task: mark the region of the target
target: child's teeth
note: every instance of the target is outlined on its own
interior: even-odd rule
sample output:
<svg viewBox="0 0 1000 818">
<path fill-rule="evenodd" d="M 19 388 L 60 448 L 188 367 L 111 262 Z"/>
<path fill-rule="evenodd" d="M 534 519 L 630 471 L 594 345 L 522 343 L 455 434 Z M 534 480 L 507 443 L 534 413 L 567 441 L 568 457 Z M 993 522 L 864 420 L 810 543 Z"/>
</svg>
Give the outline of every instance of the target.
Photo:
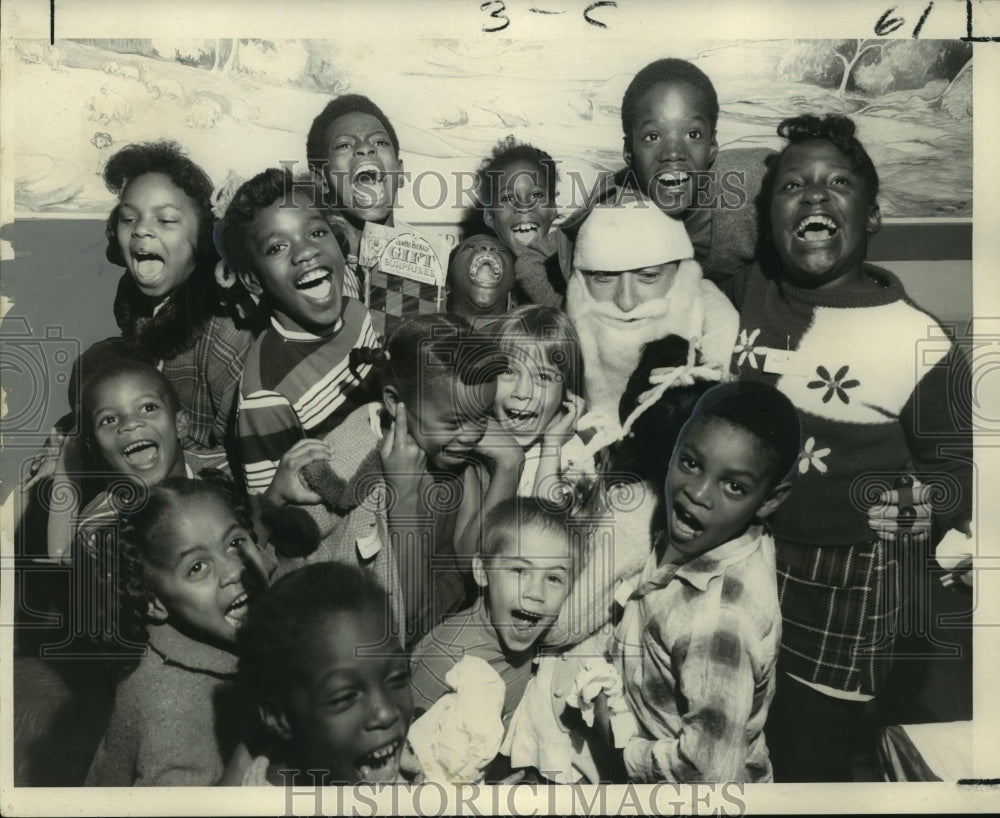
<svg viewBox="0 0 1000 818">
<path fill-rule="evenodd" d="M 130 464 L 141 467 L 151 465 L 156 459 L 158 448 L 155 444 L 150 441 L 141 441 L 129 445 L 123 449 L 123 454 Z"/>
<path fill-rule="evenodd" d="M 827 238 L 837 232 L 837 225 L 832 219 L 824 215 L 806 217 L 801 221 L 796 229 L 797 235 L 807 241 L 815 241 Z"/>
</svg>

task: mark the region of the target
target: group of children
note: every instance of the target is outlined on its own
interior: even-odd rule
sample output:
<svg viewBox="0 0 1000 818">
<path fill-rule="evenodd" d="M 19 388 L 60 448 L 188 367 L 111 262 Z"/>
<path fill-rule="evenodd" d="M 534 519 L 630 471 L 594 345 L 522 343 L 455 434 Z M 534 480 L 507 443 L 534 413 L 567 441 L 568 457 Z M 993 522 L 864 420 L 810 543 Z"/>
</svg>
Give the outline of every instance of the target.
<svg viewBox="0 0 1000 818">
<path fill-rule="evenodd" d="M 948 473 L 963 490 L 938 528 L 966 527 L 971 513 L 970 431 L 949 393 L 964 362 L 954 346 L 914 371 L 914 345 L 936 322 L 908 301 L 897 278 L 865 262 L 866 237 L 878 227 L 878 177 L 848 118 L 802 117 L 782 123 L 783 152 L 718 150 L 718 101 L 710 80 L 691 63 L 667 58 L 638 72 L 622 102 L 625 169 L 601 183 L 583 208 L 556 225 L 556 162 L 534 146 L 504 139 L 479 169 L 483 222 L 495 233 L 466 236 L 449 261 L 448 313 L 409 317 L 385 339 L 377 338 L 364 302 L 359 247 L 366 223 L 392 224 L 402 162 L 397 134 L 381 109 L 364 96 L 346 94 L 329 103 L 310 128 L 306 157 L 329 207 L 321 207 L 286 170 L 267 169 L 239 187 L 216 222 L 210 181 L 174 144 L 129 145 L 110 160 L 104 178 L 120 200 L 107 220 L 108 258 L 125 268 L 114 309 L 123 338 L 96 346 L 77 362 L 79 438 L 67 435 L 52 480 L 71 481 L 76 462 L 106 474 L 104 484 L 85 493 L 71 525 L 49 524 L 49 552 L 89 578 L 107 646 L 124 655 L 113 715 L 86 782 L 98 786 L 310 783 L 319 769 L 327 782 L 514 779 L 526 773 L 547 781 L 742 781 L 845 780 L 853 725 L 839 715 L 877 693 L 891 653 L 894 560 L 869 527 L 852 483 L 869 473 Z M 726 168 L 742 174 L 739 206 L 708 208 Z M 597 406 L 613 410 L 613 432 L 584 415 Z"/>
</svg>

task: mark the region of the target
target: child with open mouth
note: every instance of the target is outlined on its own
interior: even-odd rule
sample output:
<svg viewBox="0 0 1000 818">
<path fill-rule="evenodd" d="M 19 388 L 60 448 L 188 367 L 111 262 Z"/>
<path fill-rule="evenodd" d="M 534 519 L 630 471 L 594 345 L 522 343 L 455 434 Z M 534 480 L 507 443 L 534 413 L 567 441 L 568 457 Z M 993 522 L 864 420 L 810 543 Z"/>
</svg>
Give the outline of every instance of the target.
<svg viewBox="0 0 1000 818">
<path fill-rule="evenodd" d="M 125 339 L 141 353 L 159 362 L 159 368 L 172 384 L 190 417 L 184 437 L 185 448 L 203 449 L 225 445 L 243 362 L 256 330 L 237 317 L 224 300 L 214 274 L 219 257 L 213 238 L 212 183 L 204 170 L 187 157 L 176 143 L 162 141 L 125 146 L 111 157 L 103 173 L 105 183 L 119 198 L 106 223 L 107 259 L 126 270 L 119 284 L 114 307 L 115 319 Z"/>
<path fill-rule="evenodd" d="M 400 227 L 395 221 L 396 196 L 404 181 L 403 162 L 399 157 L 399 140 L 390 120 L 372 100 L 360 94 L 345 94 L 331 101 L 313 121 L 307 139 L 306 152 L 310 169 L 327 194 L 327 202 L 334 217 L 343 225 L 347 238 L 346 256 L 349 274 L 357 277 L 358 292 L 363 292 L 358 256 L 362 232 L 366 223 Z"/>
<path fill-rule="evenodd" d="M 554 255 L 560 238 L 558 229 L 553 230 L 553 223 L 557 217 L 556 198 L 557 171 L 556 163 L 548 153 L 527 143 L 518 142 L 513 135 L 508 135 L 494 146 L 490 156 L 485 159 L 477 170 L 477 193 L 485 223 L 514 255 L 519 301 L 559 307 L 563 290 L 557 265 L 546 267 L 547 257 L 557 261 Z"/>
<path fill-rule="evenodd" d="M 239 501 L 229 479 L 196 480 L 171 476 L 144 495 L 135 496 L 121 517 L 116 547 L 96 553 L 81 552 L 79 569 L 96 578 L 112 606 L 98 606 L 94 615 L 104 615 L 101 632 L 108 648 L 138 661 L 118 685 L 110 723 L 94 758 L 85 783 L 90 786 L 206 786 L 218 783 L 243 726 L 252 718 L 252 708 L 236 692 L 236 637 L 257 591 L 266 585 L 264 566 L 254 538 L 250 509 Z"/>
<path fill-rule="evenodd" d="M 483 596 L 472 608 L 445 619 L 413 649 L 411 658 L 412 688 L 416 712 L 435 717 L 431 708 L 441 697 L 452 694 L 445 678 L 449 670 L 466 655 L 482 658 L 502 681 L 503 701 L 499 718 L 506 727 L 527 686 L 538 641 L 556 617 L 576 575 L 577 568 L 564 517 L 548 510 L 535 498 L 516 498 L 503 501 L 487 514 L 482 544 L 473 562 L 474 576 Z M 490 769 L 504 733 L 499 729 L 492 748 L 470 747 L 468 751 L 482 754 L 477 773 L 490 779 L 507 773 L 502 762 Z M 451 757 L 459 743 L 483 732 L 479 723 L 467 731 L 458 729 L 449 741 L 454 744 L 440 754 Z M 486 711 L 470 707 L 471 719 Z M 475 691 L 458 691 L 463 695 L 476 695 Z"/>
<path fill-rule="evenodd" d="M 50 510 L 48 525 L 48 552 L 50 557 L 69 562 L 74 557 L 72 544 L 76 543 L 95 553 L 106 546 L 108 533 L 116 528 L 116 493 L 134 491 L 143 493 L 171 477 L 196 477 L 204 468 L 228 470 L 227 454 L 223 449 L 199 451 L 182 449 L 182 441 L 189 426 L 189 413 L 182 408 L 169 380 L 151 364 L 120 357 L 118 348 L 114 346 L 108 354 L 95 348 L 83 357 L 80 411 L 83 447 L 100 468 L 105 486 L 77 514 L 63 515 L 57 507 Z M 55 480 L 60 481 L 63 473 L 56 471 Z"/>
<path fill-rule="evenodd" d="M 321 438 L 336 428 L 353 410 L 378 396 L 376 380 L 370 364 L 349 365 L 352 351 L 374 347 L 376 342 L 368 310 L 359 300 L 344 295 L 346 238 L 336 225 L 332 226 L 287 170 L 269 169 L 247 181 L 236 191 L 223 220 L 222 241 L 228 261 L 247 290 L 260 298 L 260 306 L 270 315 L 270 326 L 260 334 L 247 354 L 240 391 L 237 430 L 248 491 L 263 494 L 274 479 L 280 458 L 303 438 Z"/>
<path fill-rule="evenodd" d="M 447 299 L 447 311 L 461 317 L 472 324 L 498 317 L 506 313 L 510 307 L 510 297 L 514 284 L 514 258 L 510 251 L 495 237 L 487 235 L 473 235 L 465 238 L 452 252 L 449 260 L 446 291 Z"/>
<path fill-rule="evenodd" d="M 733 279 L 732 295 L 740 314 L 740 332 L 732 362 L 741 377 L 773 384 L 791 399 L 802 416 L 805 441 L 790 500 L 773 516 L 783 623 L 780 681 L 767 731 L 777 782 L 851 781 L 851 751 L 862 732 L 864 706 L 887 687 L 900 604 L 900 563 L 908 557 L 870 531 L 865 486 L 891 485 L 896 476 L 915 474 L 923 483 L 947 482 L 947 509 L 935 502 L 931 546 L 951 528 L 969 535 L 972 489 L 971 421 L 964 407 L 971 406 L 969 361 L 935 318 L 911 302 L 896 275 L 866 261 L 868 237 L 880 229 L 879 175 L 850 118 L 834 114 L 788 118 L 777 129 L 788 144 L 770 165 L 760 205 L 768 217 L 760 266 Z M 830 725 L 817 742 L 814 724 Z"/>
<path fill-rule="evenodd" d="M 278 580 L 255 605 L 239 635 L 240 672 L 257 691 L 259 715 L 264 729 L 250 735 L 231 760 L 225 782 L 247 786 L 334 785 L 402 781 L 400 763 L 413 710 L 408 663 L 389 612 L 389 599 L 384 589 L 362 569 L 335 563 L 319 563 L 305 566 Z"/>
<path fill-rule="evenodd" d="M 582 384 L 582 364 L 579 339 L 573 325 L 563 311 L 538 305 L 528 305 L 515 309 L 496 325 L 499 352 L 505 357 L 506 366 L 497 379 L 495 411 L 501 427 L 510 434 L 526 454 L 518 488 L 518 496 L 549 496 L 564 470 L 563 448 L 573 437 L 583 404 L 579 394 Z"/>
<path fill-rule="evenodd" d="M 714 386 L 703 395 L 680 433 L 671 458 L 665 486 L 666 528 L 634 585 L 610 648 L 628 706 L 639 726 L 633 735 L 614 735 L 603 701 L 596 704 L 595 731 L 633 782 L 764 782 L 772 779 L 763 729 L 770 701 L 774 693 L 781 618 L 774 569 L 774 541 L 764 525 L 788 495 L 790 474 L 800 449 L 800 423 L 791 401 L 772 387 L 755 383 L 736 382 Z"/>
</svg>

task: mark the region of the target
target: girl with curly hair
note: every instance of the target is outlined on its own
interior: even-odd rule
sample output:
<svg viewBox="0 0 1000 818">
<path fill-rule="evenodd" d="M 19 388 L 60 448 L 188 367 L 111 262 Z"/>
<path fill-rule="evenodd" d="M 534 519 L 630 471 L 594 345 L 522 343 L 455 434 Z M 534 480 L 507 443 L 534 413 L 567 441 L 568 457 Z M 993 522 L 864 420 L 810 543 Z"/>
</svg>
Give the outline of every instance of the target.
<svg viewBox="0 0 1000 818">
<path fill-rule="evenodd" d="M 185 155 L 176 142 L 160 141 L 126 146 L 111 157 L 103 173 L 106 185 L 120 199 L 108 218 L 105 229 L 108 260 L 127 270 L 120 280 L 114 304 L 115 321 L 138 356 L 156 361 L 192 417 L 184 448 L 210 448 L 226 444 L 243 362 L 258 327 L 250 320 L 234 318 L 236 311 L 225 304 L 214 275 L 219 258 L 213 238 L 212 183 L 205 171 Z"/>
<path fill-rule="evenodd" d="M 235 501 L 231 481 L 202 472 L 200 480 L 173 477 L 126 500 L 114 547 L 79 555 L 90 566 L 109 603 L 102 612 L 102 641 L 116 653 L 146 649 L 138 663 L 118 685 L 111 720 L 87 775 L 87 786 L 204 786 L 218 783 L 225 763 L 253 716 L 253 705 L 235 692 L 237 661 L 235 653 L 236 635 L 255 593 L 266 585 L 263 563 L 255 541 L 249 508 Z"/>
</svg>

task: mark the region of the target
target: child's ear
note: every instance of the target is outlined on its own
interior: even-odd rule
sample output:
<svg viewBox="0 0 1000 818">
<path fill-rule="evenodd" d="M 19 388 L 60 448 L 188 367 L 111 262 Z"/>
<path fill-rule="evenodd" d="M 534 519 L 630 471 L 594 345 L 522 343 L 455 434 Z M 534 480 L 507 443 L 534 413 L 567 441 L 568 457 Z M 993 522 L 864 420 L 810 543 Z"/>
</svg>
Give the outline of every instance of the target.
<svg viewBox="0 0 1000 818">
<path fill-rule="evenodd" d="M 711 138 L 709 158 L 709 168 L 713 165 L 716 159 L 718 151 L 718 146 L 716 132 L 713 130 Z"/>
<path fill-rule="evenodd" d="M 397 176 L 397 189 L 400 189 L 404 186 L 405 178 L 403 160 L 402 158 L 397 157 L 397 161 L 399 168 Z"/>
<path fill-rule="evenodd" d="M 881 227 L 881 216 L 880 207 L 876 201 L 871 207 L 866 218 L 866 232 L 871 233 L 875 233 L 879 231 Z"/>
<path fill-rule="evenodd" d="M 623 152 L 622 156 L 625 163 L 628 168 L 632 168 L 632 152 L 629 141 L 626 138 L 623 145 Z"/>
<path fill-rule="evenodd" d="M 178 439 L 182 439 L 187 436 L 190 426 L 190 413 L 185 409 L 179 409 L 175 415 L 175 425 Z"/>
<path fill-rule="evenodd" d="M 286 716 L 280 706 L 274 701 L 270 699 L 265 699 L 258 704 L 259 716 L 266 729 L 281 741 L 290 741 L 292 737 L 292 732 Z"/>
<path fill-rule="evenodd" d="M 395 386 L 391 385 L 385 385 L 383 389 L 383 401 L 391 417 L 395 420 L 398 404 L 402 401 L 399 393 Z"/>
<path fill-rule="evenodd" d="M 150 620 L 159 623 L 166 622 L 169 615 L 167 610 L 158 597 L 154 595 L 152 599 L 148 602 L 147 615 Z"/>
<path fill-rule="evenodd" d="M 755 514 L 755 518 L 759 521 L 763 521 L 773 514 L 774 512 L 781 504 L 786 499 L 791 488 L 791 482 L 785 481 L 774 486 L 761 503 Z"/>
<path fill-rule="evenodd" d="M 492 212 L 490 208 L 484 208 L 483 213 L 483 221 L 490 229 L 495 231 L 495 221 Z"/>
<path fill-rule="evenodd" d="M 480 554 L 475 554 L 472 563 L 473 576 L 476 582 L 480 587 L 484 588 L 488 586 L 488 577 L 483 560 Z"/>
<path fill-rule="evenodd" d="M 251 294 L 259 297 L 264 293 L 255 275 L 246 271 L 238 270 L 237 276 L 244 287 Z"/>
</svg>

